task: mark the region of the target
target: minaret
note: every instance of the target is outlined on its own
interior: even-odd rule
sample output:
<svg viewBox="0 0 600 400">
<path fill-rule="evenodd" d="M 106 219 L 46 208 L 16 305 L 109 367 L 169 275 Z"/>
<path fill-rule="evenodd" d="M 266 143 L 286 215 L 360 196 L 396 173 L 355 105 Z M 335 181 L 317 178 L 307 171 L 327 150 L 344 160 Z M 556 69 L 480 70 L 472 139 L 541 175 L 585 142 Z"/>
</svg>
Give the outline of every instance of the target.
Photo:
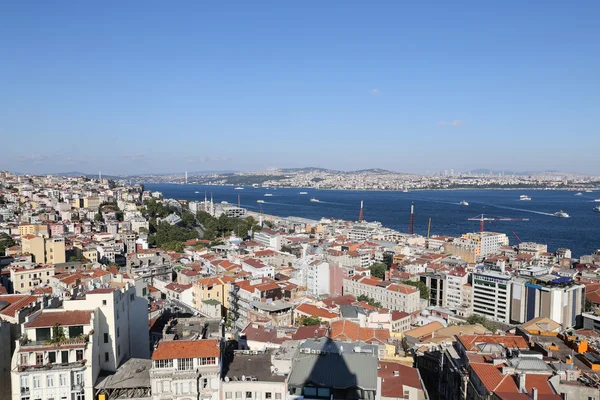
<svg viewBox="0 0 600 400">
<path fill-rule="evenodd" d="M 205 190 L 205 196 L 204 203 L 203 207 L 204 205 L 204 211 L 207 212 L 208 212 L 208 204 L 207 197 L 207 193 Z"/>
<path fill-rule="evenodd" d="M 185 171 L 185 184 L 188 184 L 188 173 L 189 172 Z"/>
<path fill-rule="evenodd" d="M 211 191 L 211 201 L 210 210 L 210 214 L 214 216 L 214 206 L 213 195 Z"/>
</svg>

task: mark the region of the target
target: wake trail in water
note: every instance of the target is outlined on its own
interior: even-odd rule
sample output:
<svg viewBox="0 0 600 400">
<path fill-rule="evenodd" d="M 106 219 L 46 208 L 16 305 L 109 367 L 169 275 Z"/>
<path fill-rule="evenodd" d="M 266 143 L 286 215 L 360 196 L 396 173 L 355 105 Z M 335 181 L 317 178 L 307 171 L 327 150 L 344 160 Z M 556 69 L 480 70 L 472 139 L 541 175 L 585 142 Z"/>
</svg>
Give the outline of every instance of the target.
<svg viewBox="0 0 600 400">
<path fill-rule="evenodd" d="M 343 203 L 332 202 L 326 201 L 319 201 L 319 203 L 328 204 L 338 205 L 345 206 L 352 206 L 351 204 Z"/>
<path fill-rule="evenodd" d="M 503 206 L 491 204 L 485 204 L 485 205 L 502 209 L 512 210 L 530 213 L 541 215 L 550 216 L 555 217 L 555 215 L 551 213 L 544 212 L 532 210 Z"/>
<path fill-rule="evenodd" d="M 436 203 L 443 204 L 456 205 L 460 205 L 459 202 L 454 202 L 437 200 L 427 199 L 417 198 L 412 199 L 415 201 L 419 201 Z"/>
</svg>

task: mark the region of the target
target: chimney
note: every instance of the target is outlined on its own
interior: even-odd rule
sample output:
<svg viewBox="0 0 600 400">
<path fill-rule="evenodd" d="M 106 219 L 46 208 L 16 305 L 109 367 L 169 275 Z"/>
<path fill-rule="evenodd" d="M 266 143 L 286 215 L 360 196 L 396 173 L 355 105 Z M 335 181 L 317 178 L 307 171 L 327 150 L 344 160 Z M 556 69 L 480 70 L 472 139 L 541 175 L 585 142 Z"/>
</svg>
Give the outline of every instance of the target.
<svg viewBox="0 0 600 400">
<path fill-rule="evenodd" d="M 534 387 L 533 389 L 532 387 L 532 400 L 538 400 L 538 389 Z"/>
<path fill-rule="evenodd" d="M 518 378 L 518 388 L 521 393 L 526 392 L 525 382 L 526 378 L 526 374 L 522 372 L 520 372 Z"/>
<path fill-rule="evenodd" d="M 399 375 L 399 371 L 396 371 L 396 369 L 393 373 L 394 378 L 395 377 L 398 377 Z"/>
</svg>

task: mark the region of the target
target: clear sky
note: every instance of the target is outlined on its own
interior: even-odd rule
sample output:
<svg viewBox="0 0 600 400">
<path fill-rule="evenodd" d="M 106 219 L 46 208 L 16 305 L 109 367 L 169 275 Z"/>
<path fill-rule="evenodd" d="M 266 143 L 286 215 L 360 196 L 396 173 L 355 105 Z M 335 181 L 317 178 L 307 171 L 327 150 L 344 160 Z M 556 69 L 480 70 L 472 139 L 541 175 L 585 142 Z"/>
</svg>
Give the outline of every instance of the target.
<svg viewBox="0 0 600 400">
<path fill-rule="evenodd" d="M 32 173 L 68 172 L 141 173 L 217 170 L 249 170 L 277 167 L 313 166 L 339 169 L 384 168 L 406 172 L 431 172 L 443 169 L 558 170 L 599 174 L 600 62 L 600 1 L 324 1 L 125 1 L 0 1 L 0 169 Z"/>
</svg>

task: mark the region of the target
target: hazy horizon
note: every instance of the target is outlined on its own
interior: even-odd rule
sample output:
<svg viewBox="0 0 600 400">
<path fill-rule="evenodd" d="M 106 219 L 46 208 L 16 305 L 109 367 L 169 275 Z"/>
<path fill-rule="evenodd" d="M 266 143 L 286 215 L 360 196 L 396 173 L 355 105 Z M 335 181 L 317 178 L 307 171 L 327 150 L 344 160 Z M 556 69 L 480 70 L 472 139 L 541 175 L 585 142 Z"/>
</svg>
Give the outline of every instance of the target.
<svg viewBox="0 0 600 400">
<path fill-rule="evenodd" d="M 204 170 L 248 171 L 309 166 L 341 170 L 380 168 L 400 172 L 423 174 L 453 169 L 462 172 L 482 168 L 500 171 L 561 171 L 600 176 L 595 145 L 598 136 L 595 118 L 600 107 L 600 56 L 598 52 L 600 2 L 584 1 L 573 4 L 551 1 L 484 3 L 473 1 L 449 4 L 386 2 L 304 2 L 300 3 L 238 2 L 234 5 L 194 2 L 161 3 L 108 1 L 100 3 L 40 3 L 6 2 L 0 5 L 0 34 L 3 52 L 0 106 L 0 134 L 5 143 L 0 169 L 32 174 L 77 171 L 110 174 L 152 174 Z"/>
</svg>

